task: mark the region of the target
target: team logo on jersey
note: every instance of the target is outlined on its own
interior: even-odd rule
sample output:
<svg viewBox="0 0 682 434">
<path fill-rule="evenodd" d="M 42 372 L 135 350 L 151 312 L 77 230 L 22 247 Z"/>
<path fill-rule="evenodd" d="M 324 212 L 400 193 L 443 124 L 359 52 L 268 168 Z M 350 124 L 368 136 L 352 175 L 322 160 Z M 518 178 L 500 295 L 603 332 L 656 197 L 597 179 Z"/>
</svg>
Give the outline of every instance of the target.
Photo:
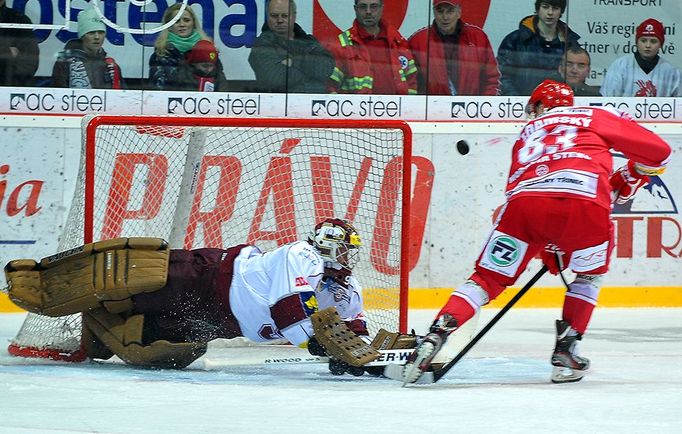
<svg viewBox="0 0 682 434">
<path fill-rule="evenodd" d="M 301 292 L 299 294 L 302 304 L 302 305 L 307 317 L 318 311 L 318 301 L 313 292 Z"/>
<path fill-rule="evenodd" d="M 406 56 L 399 56 L 398 59 L 402 69 L 404 70 L 407 69 L 409 62 Z"/>
<path fill-rule="evenodd" d="M 542 164 L 538 166 L 535 171 L 538 176 L 543 176 L 549 173 L 549 169 L 547 165 Z"/>
<path fill-rule="evenodd" d="M 309 282 L 303 277 L 299 277 L 301 276 L 295 278 L 295 285 L 296 287 L 309 286 Z"/>
<path fill-rule="evenodd" d="M 480 260 L 480 265 L 483 267 L 499 273 L 503 275 L 511 277 L 515 275 L 527 250 L 528 244 L 523 241 L 504 233 L 498 231 L 494 231 L 485 248 L 484 253 Z"/>
</svg>

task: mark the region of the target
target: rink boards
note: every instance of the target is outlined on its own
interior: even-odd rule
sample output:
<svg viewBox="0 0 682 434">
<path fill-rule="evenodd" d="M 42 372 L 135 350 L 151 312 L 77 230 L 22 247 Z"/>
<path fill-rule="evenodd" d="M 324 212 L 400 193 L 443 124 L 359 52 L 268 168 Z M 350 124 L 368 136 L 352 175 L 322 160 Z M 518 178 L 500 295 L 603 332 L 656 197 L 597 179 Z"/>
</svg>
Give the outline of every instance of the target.
<svg viewBox="0 0 682 434">
<path fill-rule="evenodd" d="M 433 308 L 441 305 L 453 288 L 469 275 L 475 258 L 489 233 L 493 211 L 504 201 L 503 190 L 508 168 L 508 155 L 521 123 L 508 121 L 453 121 L 443 122 L 410 122 L 414 135 L 413 175 L 415 196 L 412 202 L 414 223 L 411 232 L 411 286 L 409 307 L 414 308 Z M 54 253 L 57 248 L 57 238 L 65 221 L 73 191 L 80 152 L 80 117 L 49 117 L 9 116 L 2 118 L 4 146 L 31 143 L 19 152 L 6 152 L 0 164 L 0 210 L 6 223 L 0 227 L 0 263 L 22 257 L 39 258 Z M 682 164 L 676 156 L 682 152 L 682 124 L 676 122 L 644 123 L 660 134 L 675 148 L 667 173 L 654 180 L 649 189 L 641 191 L 630 207 L 614 209 L 613 218 L 618 243 L 612 255 L 611 270 L 605 279 L 599 302 L 601 306 L 682 306 L 681 266 L 682 248 L 682 223 L 677 204 L 682 192 Z M 560 306 L 563 293 L 562 283 L 556 276 L 545 277 L 519 302 L 526 307 Z M 528 280 L 539 266 L 539 261 L 533 261 L 518 283 Z M 0 312 L 9 310 L 13 307 L 4 295 L 0 295 Z M 464 154 L 458 143 L 463 140 L 468 144 L 469 152 Z M 494 303 L 502 303 L 513 294 L 505 294 Z M 616 166 L 624 162 L 620 156 L 616 156 Z M 342 210 L 345 204 L 336 204 Z"/>
</svg>

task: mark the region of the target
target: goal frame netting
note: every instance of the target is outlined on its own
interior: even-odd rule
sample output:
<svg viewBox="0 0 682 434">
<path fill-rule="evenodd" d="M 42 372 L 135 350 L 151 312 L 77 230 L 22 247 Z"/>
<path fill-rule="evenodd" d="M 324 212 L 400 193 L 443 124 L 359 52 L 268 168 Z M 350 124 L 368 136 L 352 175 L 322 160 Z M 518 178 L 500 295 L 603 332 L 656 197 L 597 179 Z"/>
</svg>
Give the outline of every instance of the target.
<svg viewBox="0 0 682 434">
<path fill-rule="evenodd" d="M 400 204 L 399 286 L 398 331 L 406 334 L 407 328 L 409 276 L 409 258 L 410 206 L 412 190 L 411 174 L 412 132 L 407 122 L 395 120 L 348 120 L 273 118 L 222 118 L 133 115 L 120 116 L 116 115 L 91 115 L 83 118 L 83 138 L 81 162 L 72 206 L 64 230 L 64 238 L 70 226 L 82 231 L 82 244 L 90 243 L 99 240 L 95 235 L 96 218 L 95 213 L 96 203 L 95 190 L 97 171 L 95 164 L 98 152 L 97 135 L 98 128 L 107 127 L 154 127 L 171 129 L 178 128 L 224 128 L 247 129 L 252 128 L 303 130 L 301 129 L 347 131 L 349 135 L 355 130 L 364 131 L 397 130 L 402 134 Z M 82 347 L 75 351 L 68 351 L 58 348 L 47 347 L 43 348 L 36 345 L 24 345 L 17 338 L 7 347 L 10 354 L 22 357 L 34 357 L 68 361 L 81 361 L 85 359 L 85 353 Z M 78 197 L 81 193 L 82 210 L 78 210 Z M 62 251 L 75 246 L 59 244 Z M 34 315 L 29 313 L 22 330 Z M 182 247 L 171 243 L 172 248 Z M 82 187 L 79 192 L 79 185 L 82 181 Z"/>
</svg>

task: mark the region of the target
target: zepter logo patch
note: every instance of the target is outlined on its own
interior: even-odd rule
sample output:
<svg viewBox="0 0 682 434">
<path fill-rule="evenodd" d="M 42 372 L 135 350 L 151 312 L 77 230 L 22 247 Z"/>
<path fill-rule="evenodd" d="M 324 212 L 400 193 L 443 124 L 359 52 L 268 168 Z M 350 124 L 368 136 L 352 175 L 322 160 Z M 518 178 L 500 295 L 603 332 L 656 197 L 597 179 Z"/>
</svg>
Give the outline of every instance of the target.
<svg viewBox="0 0 682 434">
<path fill-rule="evenodd" d="M 513 277 L 517 272 L 529 245 L 523 241 L 499 231 L 494 231 L 486 246 L 480 261 L 481 266 L 488 269 L 509 277 Z"/>
</svg>

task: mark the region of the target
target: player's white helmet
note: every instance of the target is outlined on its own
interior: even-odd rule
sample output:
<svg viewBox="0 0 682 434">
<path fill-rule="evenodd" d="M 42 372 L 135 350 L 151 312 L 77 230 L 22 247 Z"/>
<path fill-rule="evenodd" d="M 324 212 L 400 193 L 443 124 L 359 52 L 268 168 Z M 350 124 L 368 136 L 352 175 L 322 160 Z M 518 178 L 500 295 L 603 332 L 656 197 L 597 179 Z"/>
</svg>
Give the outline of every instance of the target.
<svg viewBox="0 0 682 434">
<path fill-rule="evenodd" d="M 334 218 L 329 218 L 316 225 L 314 229 L 309 235 L 308 242 L 318 251 L 325 261 L 325 267 L 340 270 L 344 269 L 349 271 L 352 270 L 359 260 L 360 256 L 361 239 L 357 231 L 348 221 Z"/>
</svg>

